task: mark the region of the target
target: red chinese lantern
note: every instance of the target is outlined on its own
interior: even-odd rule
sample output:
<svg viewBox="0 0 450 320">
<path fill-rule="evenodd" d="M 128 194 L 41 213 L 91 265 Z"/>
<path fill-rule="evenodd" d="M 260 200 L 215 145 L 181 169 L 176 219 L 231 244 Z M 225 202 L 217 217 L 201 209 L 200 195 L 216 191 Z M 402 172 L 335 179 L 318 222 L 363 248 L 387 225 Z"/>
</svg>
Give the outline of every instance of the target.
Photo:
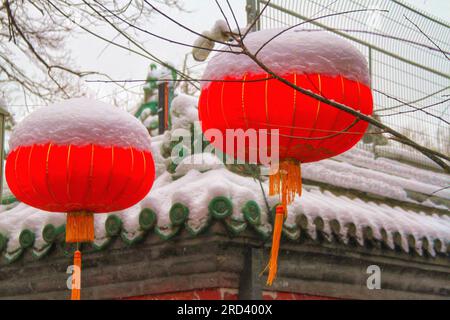
<svg viewBox="0 0 450 320">
<path fill-rule="evenodd" d="M 273 78 L 259 67 L 255 62 L 245 55 L 226 53 L 219 53 L 210 60 L 203 77 L 211 81 L 203 85 L 199 105 L 199 115 L 204 133 L 209 129 L 218 129 L 225 135 L 227 129 L 279 130 L 279 170 L 270 177 L 270 195 L 280 194 L 280 205 L 276 211 L 271 258 L 268 266 L 269 270 L 268 284 L 272 283 L 276 275 L 279 243 L 283 221 L 287 213 L 287 205 L 292 202 L 296 194 L 301 195 L 301 163 L 311 162 L 335 156 L 348 150 L 361 139 L 369 124 L 345 112 L 303 94 L 289 86 Z M 251 53 L 257 53 L 257 58 L 276 74 L 296 85 L 327 98 L 348 106 L 366 115 L 372 115 L 373 105 L 367 63 L 363 55 L 348 42 L 330 33 L 319 31 L 303 31 L 291 30 L 276 36 L 281 30 L 276 29 L 250 33 L 243 41 Z M 226 146 L 211 140 L 211 143 L 228 154 L 236 155 L 236 146 L 229 151 Z M 252 148 L 247 138 L 243 147 L 246 161 Z M 267 148 L 270 154 L 275 146 L 271 145 L 271 140 L 267 138 L 267 145 L 262 146 L 259 140 L 256 146 Z"/>
<path fill-rule="evenodd" d="M 29 205 L 46 211 L 67 213 L 66 243 L 90 242 L 94 240 L 94 213 L 104 213 L 126 209 L 141 200 L 149 192 L 154 180 L 155 172 L 153 160 L 150 150 L 150 137 L 144 126 L 135 118 L 126 112 L 103 103 L 82 98 L 69 100 L 62 103 L 38 109 L 17 125 L 9 141 L 11 151 L 7 158 L 6 169 L 6 179 L 13 194 L 21 201 Z M 81 256 L 79 250 L 75 254 L 74 264 L 81 268 Z M 72 293 L 72 299 L 79 299 L 80 291 L 76 288 Z"/>
</svg>

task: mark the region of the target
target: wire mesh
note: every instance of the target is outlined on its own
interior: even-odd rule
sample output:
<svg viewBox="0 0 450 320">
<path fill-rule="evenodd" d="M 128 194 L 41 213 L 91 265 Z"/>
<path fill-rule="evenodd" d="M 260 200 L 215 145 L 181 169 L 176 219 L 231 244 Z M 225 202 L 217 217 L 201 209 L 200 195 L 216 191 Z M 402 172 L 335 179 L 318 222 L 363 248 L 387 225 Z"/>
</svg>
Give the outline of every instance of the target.
<svg viewBox="0 0 450 320">
<path fill-rule="evenodd" d="M 315 30 L 327 30 L 350 40 L 368 58 L 372 82 L 376 115 L 386 124 L 410 137 L 416 142 L 448 155 L 450 154 L 450 101 L 450 60 L 446 55 L 450 50 L 450 25 L 446 22 L 430 16 L 405 4 L 398 0 L 301 0 L 272 0 L 262 15 L 258 25 L 260 29 L 277 28 L 291 26 L 313 19 L 318 19 L 301 25 L 296 29 Z M 429 162 L 424 157 L 407 146 L 397 143 L 391 142 L 389 147 L 384 148 L 385 152 L 402 154 L 407 153 L 417 162 Z M 387 12 L 376 11 L 356 12 L 323 17 L 327 15 L 362 9 L 370 9 L 387 10 Z M 268 0 L 257 0 L 257 7 L 260 11 L 266 4 Z M 360 143 L 358 147 L 372 150 L 372 146 Z M 383 156 L 383 148 L 378 148 L 376 152 Z"/>
</svg>

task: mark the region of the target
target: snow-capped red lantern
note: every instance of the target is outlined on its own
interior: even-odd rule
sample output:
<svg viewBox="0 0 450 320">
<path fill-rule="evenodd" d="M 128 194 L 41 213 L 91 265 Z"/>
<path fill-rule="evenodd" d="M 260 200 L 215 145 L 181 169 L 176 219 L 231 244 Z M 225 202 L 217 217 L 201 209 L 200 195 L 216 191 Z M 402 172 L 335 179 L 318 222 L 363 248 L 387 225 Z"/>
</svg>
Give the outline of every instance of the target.
<svg viewBox="0 0 450 320">
<path fill-rule="evenodd" d="M 336 108 L 305 95 L 278 80 L 274 79 L 245 54 L 220 53 L 212 57 L 202 77 L 211 81 L 203 84 L 199 105 L 199 115 L 204 133 L 208 129 L 218 129 L 225 135 L 227 129 L 254 129 L 258 131 L 262 129 L 268 130 L 279 129 L 279 170 L 270 177 L 270 195 L 280 194 L 280 206 L 277 210 L 275 221 L 271 258 L 268 266 L 269 274 L 268 284 L 271 284 L 276 275 L 278 249 L 283 220 L 287 213 L 287 205 L 292 202 L 296 194 L 301 195 L 301 175 L 300 164 L 319 160 L 335 156 L 348 150 L 360 140 L 368 127 L 368 123 Z M 250 53 L 257 54 L 257 58 L 274 73 L 300 87 L 352 108 L 366 115 L 372 115 L 373 103 L 367 62 L 364 56 L 347 41 L 329 32 L 290 30 L 279 35 L 281 28 L 250 33 L 243 41 Z M 227 145 L 211 143 L 229 155 L 237 150 L 227 150 Z M 246 161 L 251 150 L 247 139 L 244 149 Z M 268 152 L 272 151 L 271 139 L 265 139 Z M 225 47 L 221 50 L 230 50 Z M 257 146 L 262 147 L 258 141 Z"/>
<path fill-rule="evenodd" d="M 9 140 L 10 150 L 6 164 L 6 179 L 13 194 L 21 201 L 29 205 L 46 211 L 67 213 L 66 242 L 89 242 L 94 240 L 94 227 L 93 214 L 123 210 L 137 203 L 148 193 L 153 183 L 155 174 L 154 163 L 150 149 L 151 145 L 150 137 L 144 126 L 134 117 L 122 110 L 97 101 L 82 98 L 68 100 L 58 104 L 41 108 L 32 113 L 17 125 Z M 75 253 L 75 261 L 80 253 Z"/>
</svg>

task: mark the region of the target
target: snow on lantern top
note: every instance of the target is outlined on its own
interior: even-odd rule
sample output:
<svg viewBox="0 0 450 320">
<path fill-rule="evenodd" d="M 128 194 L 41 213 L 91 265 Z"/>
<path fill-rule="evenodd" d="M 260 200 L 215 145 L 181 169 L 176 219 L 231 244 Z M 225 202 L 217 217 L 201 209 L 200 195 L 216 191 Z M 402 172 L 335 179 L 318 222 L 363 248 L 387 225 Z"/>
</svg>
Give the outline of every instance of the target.
<svg viewBox="0 0 450 320">
<path fill-rule="evenodd" d="M 27 146 L 37 144 L 45 144 L 50 142 L 59 145 L 85 145 L 92 144 L 104 146 L 132 147 L 145 151 L 150 151 L 151 145 L 150 135 L 140 121 L 128 113 L 105 103 L 85 98 L 77 98 L 64 101 L 53 105 L 40 108 L 28 116 L 17 125 L 9 140 L 10 151 L 20 146 Z"/>
<path fill-rule="evenodd" d="M 273 71 L 279 75 L 295 72 L 299 74 L 320 74 L 332 76 L 340 76 L 370 86 L 368 64 L 363 54 L 348 41 L 329 32 L 313 30 L 289 30 L 272 39 L 276 35 L 284 29 L 269 29 L 251 33 L 244 39 L 244 43 L 250 53 L 255 54 L 268 40 L 273 39 L 258 53 L 257 58 Z M 232 54 L 219 52 L 212 57 L 204 73 L 203 79 L 221 80 L 227 77 L 241 78 L 246 74 L 258 74 L 265 73 L 254 61 L 244 54 Z M 230 48 L 234 52 L 239 52 L 241 48 Z M 231 50 L 227 46 L 220 50 Z M 207 81 L 202 85 L 208 85 Z"/>
</svg>

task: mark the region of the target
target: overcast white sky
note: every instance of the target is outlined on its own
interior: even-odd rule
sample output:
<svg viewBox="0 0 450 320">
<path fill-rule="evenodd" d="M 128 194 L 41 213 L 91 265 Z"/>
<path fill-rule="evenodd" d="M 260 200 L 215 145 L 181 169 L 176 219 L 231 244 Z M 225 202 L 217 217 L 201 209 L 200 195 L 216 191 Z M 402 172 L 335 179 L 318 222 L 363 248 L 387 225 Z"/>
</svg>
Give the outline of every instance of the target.
<svg viewBox="0 0 450 320">
<path fill-rule="evenodd" d="M 67 49 L 71 51 L 75 62 L 79 67 L 85 70 L 90 69 L 106 73 L 115 79 L 141 79 L 145 78 L 150 61 L 121 49 L 112 46 L 108 46 L 102 41 L 87 34 L 79 34 L 74 38 L 68 41 Z M 214 0 L 184 0 L 184 8 L 189 12 L 180 12 L 174 9 L 165 9 L 166 12 L 184 24 L 199 32 L 210 29 L 216 20 L 220 19 L 221 15 Z M 189 52 L 189 48 L 177 46 L 151 37 L 147 35 L 142 35 L 141 40 L 148 50 L 162 59 L 180 66 L 185 54 Z M 143 22 L 141 27 L 147 28 L 153 32 L 180 41 L 191 43 L 195 40 L 196 36 L 181 29 L 161 16 L 156 15 L 149 21 Z M 450 0 L 405 0 L 410 4 L 445 20 L 450 22 Z M 111 101 L 115 94 L 126 94 L 114 84 L 95 84 L 89 83 L 88 86 L 93 97 L 107 101 Z M 237 13 L 237 18 L 241 26 L 246 25 L 245 0 L 230 0 L 231 4 Z M 96 30 L 111 39 L 117 35 L 111 30 Z M 142 93 L 141 86 L 135 83 L 127 85 L 136 93 Z M 132 105 L 137 102 L 141 97 L 135 94 L 127 94 Z M 198 64 L 190 59 L 190 66 Z M 201 70 L 201 66 L 193 69 Z M 220 0 L 225 5 L 225 1 Z"/>
</svg>

